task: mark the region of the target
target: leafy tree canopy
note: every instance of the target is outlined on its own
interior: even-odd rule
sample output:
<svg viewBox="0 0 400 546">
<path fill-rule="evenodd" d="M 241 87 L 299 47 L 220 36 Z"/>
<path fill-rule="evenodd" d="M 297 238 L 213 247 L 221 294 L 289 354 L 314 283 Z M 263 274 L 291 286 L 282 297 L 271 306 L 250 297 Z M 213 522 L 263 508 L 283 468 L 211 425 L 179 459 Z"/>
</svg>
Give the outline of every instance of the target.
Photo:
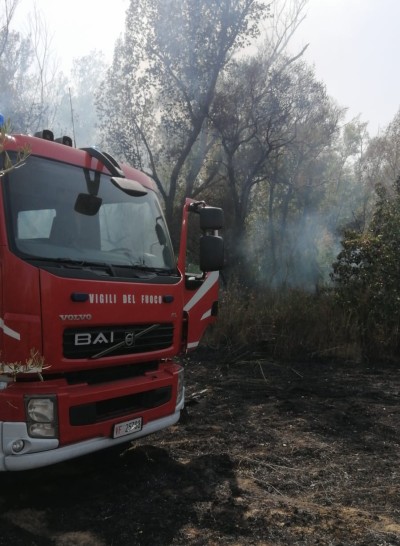
<svg viewBox="0 0 400 546">
<path fill-rule="evenodd" d="M 264 3 L 254 0 L 132 0 L 127 12 L 125 36 L 116 47 L 114 59 L 99 97 L 98 105 L 104 131 L 115 153 L 148 172 L 156 182 L 165 202 L 168 221 L 172 221 L 174 205 L 180 182 L 184 181 L 190 167 L 191 154 L 206 126 L 218 79 L 234 53 L 257 35 L 262 17 L 268 10 Z M 182 192 L 188 194 L 186 187 Z"/>
<path fill-rule="evenodd" d="M 364 346 L 370 351 L 379 345 L 389 345 L 396 348 L 399 342 L 398 333 L 400 322 L 400 264 L 399 260 L 400 240 L 400 177 L 390 190 L 381 185 L 377 187 L 377 201 L 372 221 L 368 229 L 364 233 L 348 232 L 342 242 L 343 248 L 333 266 L 332 277 L 336 284 L 339 302 L 354 314 L 360 327 L 360 334 L 364 341 Z"/>
</svg>

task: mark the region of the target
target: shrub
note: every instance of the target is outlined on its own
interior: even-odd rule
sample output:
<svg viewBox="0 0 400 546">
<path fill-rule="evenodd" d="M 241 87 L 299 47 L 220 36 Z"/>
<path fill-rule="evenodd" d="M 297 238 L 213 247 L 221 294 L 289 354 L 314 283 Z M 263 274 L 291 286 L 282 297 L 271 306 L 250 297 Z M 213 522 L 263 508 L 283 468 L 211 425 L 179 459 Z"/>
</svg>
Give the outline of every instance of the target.
<svg viewBox="0 0 400 546">
<path fill-rule="evenodd" d="M 371 359 L 391 359 L 396 357 L 399 348 L 400 300 L 400 181 L 396 182 L 392 193 L 382 187 L 377 188 L 378 199 L 372 222 L 367 231 L 363 233 L 348 232 L 342 242 L 343 248 L 334 264 L 332 277 L 336 285 L 336 293 L 337 301 L 342 308 L 356 317 L 358 332 L 364 358 Z"/>
</svg>

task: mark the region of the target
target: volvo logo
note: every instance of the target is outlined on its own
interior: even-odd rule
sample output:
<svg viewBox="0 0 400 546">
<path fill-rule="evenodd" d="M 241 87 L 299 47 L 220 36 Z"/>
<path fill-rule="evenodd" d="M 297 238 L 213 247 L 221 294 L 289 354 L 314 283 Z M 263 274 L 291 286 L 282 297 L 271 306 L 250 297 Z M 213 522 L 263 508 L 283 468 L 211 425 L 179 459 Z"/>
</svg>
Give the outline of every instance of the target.
<svg viewBox="0 0 400 546">
<path fill-rule="evenodd" d="M 125 333 L 125 346 L 130 347 L 134 345 L 135 343 L 135 334 L 132 332 L 129 332 Z"/>
</svg>

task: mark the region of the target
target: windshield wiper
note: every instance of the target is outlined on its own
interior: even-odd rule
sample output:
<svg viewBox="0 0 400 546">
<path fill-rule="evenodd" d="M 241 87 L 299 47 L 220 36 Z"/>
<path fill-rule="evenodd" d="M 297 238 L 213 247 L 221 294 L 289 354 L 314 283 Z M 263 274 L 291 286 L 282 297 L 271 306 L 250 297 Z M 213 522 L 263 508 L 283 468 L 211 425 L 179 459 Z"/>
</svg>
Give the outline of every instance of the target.
<svg viewBox="0 0 400 546">
<path fill-rule="evenodd" d="M 130 265 L 122 265 L 119 267 L 127 267 L 135 269 L 139 271 L 149 272 L 150 273 L 154 273 L 157 275 L 171 275 L 177 272 L 173 269 L 167 269 L 158 267 L 148 266 L 141 264 L 132 264 Z"/>
<path fill-rule="evenodd" d="M 35 261 L 52 263 L 66 268 L 85 269 L 89 268 L 93 271 L 93 268 L 99 268 L 107 271 L 111 276 L 115 276 L 113 265 L 105 262 L 90 261 L 77 259 L 67 258 L 57 258 L 45 257 L 29 256 L 28 260 Z"/>
<path fill-rule="evenodd" d="M 89 269 L 96 272 L 96 268 L 103 271 L 114 277 L 120 276 L 117 271 L 121 269 L 128 270 L 133 274 L 136 272 L 136 276 L 149 278 L 156 275 L 165 276 L 171 275 L 175 273 L 175 271 L 171 269 L 166 269 L 147 266 L 140 264 L 121 264 L 84 260 L 78 259 L 57 257 L 57 258 L 33 256 L 34 255 L 30 255 L 26 258 L 34 262 L 45 262 L 69 269 L 78 269 L 85 270 Z"/>
</svg>

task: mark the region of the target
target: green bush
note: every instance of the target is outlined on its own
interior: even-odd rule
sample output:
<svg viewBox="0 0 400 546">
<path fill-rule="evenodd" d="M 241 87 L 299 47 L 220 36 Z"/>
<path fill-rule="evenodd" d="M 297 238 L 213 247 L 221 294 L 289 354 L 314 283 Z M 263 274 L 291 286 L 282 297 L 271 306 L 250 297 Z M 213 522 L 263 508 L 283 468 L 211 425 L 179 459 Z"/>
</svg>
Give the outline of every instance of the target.
<svg viewBox="0 0 400 546">
<path fill-rule="evenodd" d="M 342 249 L 333 267 L 333 287 L 313 293 L 297 289 L 248 289 L 235 280 L 223 291 L 220 306 L 220 315 L 210 338 L 212 343 L 219 348 L 260 347 L 265 355 L 282 360 L 336 359 L 377 361 L 398 359 L 400 346 L 400 178 L 390 190 L 379 186 L 376 190 L 378 197 L 371 225 L 363 233 L 347 232 L 342 242 Z"/>
<path fill-rule="evenodd" d="M 335 282 L 337 303 L 355 318 L 364 359 L 392 359 L 397 357 L 399 348 L 400 302 L 400 184 L 398 180 L 391 191 L 381 187 L 377 188 L 378 199 L 371 224 L 365 233 L 348 232 L 342 242 L 342 250 L 333 266 L 332 278 Z"/>
</svg>

